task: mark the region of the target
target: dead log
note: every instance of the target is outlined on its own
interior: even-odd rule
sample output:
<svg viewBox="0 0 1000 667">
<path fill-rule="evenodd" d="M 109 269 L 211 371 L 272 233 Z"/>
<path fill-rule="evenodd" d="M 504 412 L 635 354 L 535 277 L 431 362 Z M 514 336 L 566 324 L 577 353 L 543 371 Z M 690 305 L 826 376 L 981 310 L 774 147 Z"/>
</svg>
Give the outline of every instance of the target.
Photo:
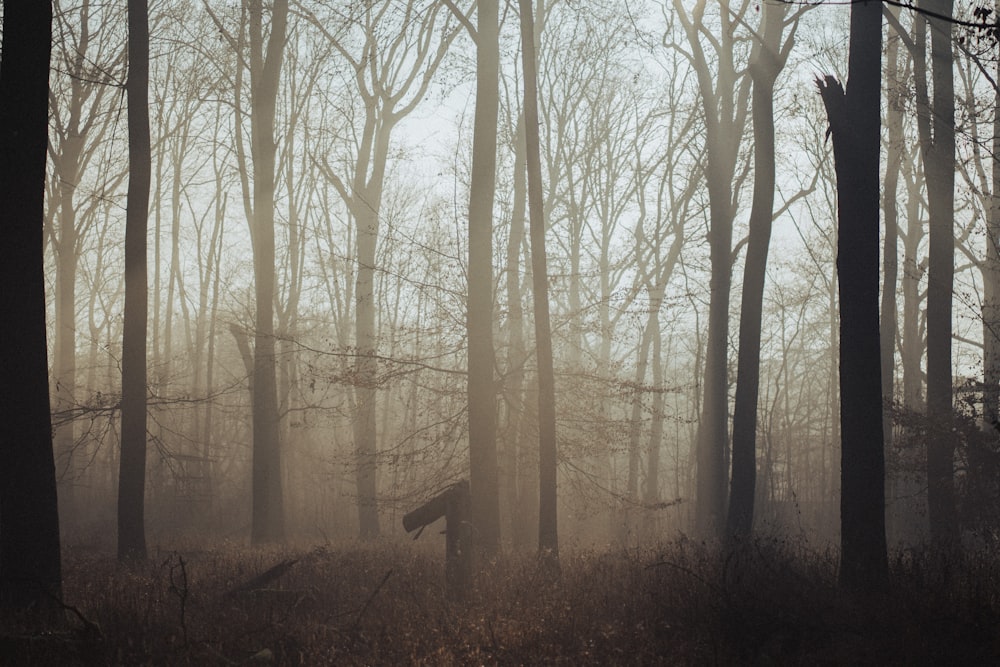
<svg viewBox="0 0 1000 667">
<path fill-rule="evenodd" d="M 230 590 L 225 597 L 230 597 L 246 593 L 262 590 L 271 582 L 285 574 L 297 561 L 297 559 L 286 559 L 257 576 L 238 586 Z"/>
<path fill-rule="evenodd" d="M 460 480 L 421 506 L 403 516 L 403 527 L 408 532 L 422 528 L 444 515 L 446 519 L 446 542 L 445 575 L 447 592 L 450 597 L 459 599 L 464 597 L 468 588 L 471 575 L 471 541 L 472 533 L 469 518 L 471 500 L 468 480 Z"/>
</svg>

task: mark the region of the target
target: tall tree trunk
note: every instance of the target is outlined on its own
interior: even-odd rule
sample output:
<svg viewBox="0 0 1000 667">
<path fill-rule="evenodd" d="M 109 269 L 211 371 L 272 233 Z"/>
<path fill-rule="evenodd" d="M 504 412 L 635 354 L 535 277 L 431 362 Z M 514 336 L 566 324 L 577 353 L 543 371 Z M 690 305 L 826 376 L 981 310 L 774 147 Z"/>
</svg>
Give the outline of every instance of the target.
<svg viewBox="0 0 1000 667">
<path fill-rule="evenodd" d="M 921 363 L 924 349 L 924 339 L 920 320 L 921 312 L 921 281 L 927 265 L 918 260 L 920 247 L 924 235 L 923 222 L 919 217 L 922 195 L 915 159 L 903 161 L 903 173 L 907 183 L 907 203 L 906 210 L 907 230 L 903 245 L 903 274 L 902 278 L 903 304 L 900 358 L 903 374 L 903 402 L 907 410 L 923 413 L 925 407 L 923 399 L 923 379 Z"/>
<path fill-rule="evenodd" d="M 74 420 L 68 418 L 76 405 L 77 370 L 76 365 L 77 326 L 76 315 L 76 284 L 80 245 L 80 234 L 75 197 L 81 176 L 87 123 L 83 117 L 89 91 L 83 79 L 91 42 L 90 17 L 90 2 L 84 1 L 79 9 L 79 36 L 73 45 L 72 72 L 66 118 L 58 154 L 53 154 L 53 166 L 59 182 L 58 236 L 54 240 L 56 277 L 55 282 L 53 360 L 53 408 L 58 417 L 53 433 L 59 489 L 60 512 L 64 519 L 74 517 L 77 504 L 75 494 L 78 473 L 74 453 L 76 436 Z M 64 521 L 64 526 L 72 524 Z"/>
<path fill-rule="evenodd" d="M 524 382 L 527 354 L 525 349 L 521 278 L 521 249 L 524 241 L 526 209 L 526 179 L 524 151 L 524 122 L 522 113 L 518 118 L 514 135 L 514 150 L 513 201 L 510 226 L 506 251 L 506 274 L 505 279 L 507 306 L 507 368 L 503 385 L 505 397 L 507 421 L 504 440 L 504 454 L 505 494 L 509 517 L 509 537 L 516 548 L 526 546 L 522 539 L 527 533 L 519 528 L 526 521 L 518 512 L 521 502 L 519 490 L 522 479 L 524 442 L 522 436 L 525 421 L 524 408 Z"/>
<path fill-rule="evenodd" d="M 743 299 L 740 317 L 738 364 L 733 425 L 731 490 L 726 526 L 727 538 L 750 536 L 752 528 L 756 479 L 756 441 L 759 382 L 761 326 L 765 278 L 772 224 L 775 182 L 775 151 L 773 97 L 775 80 L 783 67 L 792 40 L 783 48 L 781 42 L 786 4 L 764 3 L 763 8 L 761 41 L 755 44 L 750 70 L 753 85 L 752 112 L 754 139 L 754 190 L 749 222 L 749 235 L 743 282 Z"/>
<path fill-rule="evenodd" d="M 620 542 L 624 545 L 628 544 L 634 529 L 634 522 L 632 518 L 635 509 L 639 504 L 639 482 L 641 453 L 640 446 L 642 433 L 643 391 L 649 360 L 649 353 L 654 333 L 654 314 L 652 302 L 653 298 L 650 293 L 650 311 L 637 350 L 634 394 L 632 398 L 628 434 L 628 468 L 626 482 L 626 494 L 624 512 L 618 524 Z"/>
<path fill-rule="evenodd" d="M 888 137 L 886 168 L 882 199 L 885 224 L 885 233 L 883 257 L 883 283 L 880 312 L 880 336 L 883 412 L 883 436 L 886 447 L 890 447 L 892 435 L 892 414 L 894 391 L 895 357 L 894 353 L 897 328 L 897 300 L 899 219 L 897 202 L 899 177 L 903 155 L 903 97 L 904 85 L 900 78 L 898 63 L 900 36 L 889 36 L 886 52 L 887 121 Z"/>
<path fill-rule="evenodd" d="M 992 433 L 1000 422 L 1000 160 L 995 158 L 1000 155 L 1000 86 L 996 86 L 994 94 L 994 113 L 992 146 L 991 193 L 990 208 L 987 221 L 985 256 L 982 269 L 984 294 L 982 311 L 984 351 L 983 428 Z M 998 2 L 995 15 L 1000 15 L 1000 2 Z M 1000 60 L 997 64 L 997 76 L 1000 77 Z"/>
<path fill-rule="evenodd" d="M 472 515 L 480 545 L 489 552 L 499 548 L 500 530 L 496 437 L 496 393 L 494 384 L 492 226 L 492 213 L 495 190 L 499 55 L 498 0 L 480 0 L 478 7 L 476 97 L 469 213 L 469 285 L 467 314 L 469 438 Z"/>
<path fill-rule="evenodd" d="M 548 293 L 548 279 L 545 240 L 544 201 L 540 154 L 534 19 L 531 0 L 519 0 L 524 92 L 524 113 L 528 192 L 529 228 L 531 250 L 538 389 L 539 467 L 539 555 L 551 563 L 558 563 L 557 498 L 557 455 L 555 413 L 555 391 Z"/>
<path fill-rule="evenodd" d="M 364 539 L 371 539 L 378 536 L 380 531 L 376 498 L 377 490 L 377 450 L 376 433 L 377 361 L 376 356 L 377 340 L 375 320 L 376 311 L 374 274 L 378 233 L 378 210 L 360 211 L 355 217 L 357 224 L 357 254 L 358 260 L 355 289 L 355 338 L 357 347 L 355 396 L 356 404 L 353 426 L 358 471 L 356 480 L 358 500 L 360 536 Z"/>
<path fill-rule="evenodd" d="M 884 455 L 882 431 L 879 331 L 879 158 L 881 57 L 881 5 L 877 3 L 857 3 L 852 5 L 847 91 L 831 75 L 817 82 L 828 114 L 833 141 L 838 195 L 838 269 L 840 317 L 841 467 L 841 585 L 852 591 L 886 587 L 888 576 L 885 530 L 884 493 Z"/>
<path fill-rule="evenodd" d="M 732 248 L 733 224 L 736 208 L 733 195 L 733 182 L 748 105 L 748 82 L 736 68 L 734 50 L 736 27 L 727 2 L 720 2 L 722 28 L 719 32 L 721 39 L 711 41 L 715 50 L 715 73 L 702 47 L 702 35 L 709 32 L 704 23 L 706 0 L 697 1 L 690 17 L 680 0 L 672 0 L 675 11 L 685 30 L 693 57 L 706 125 L 706 149 L 705 166 L 709 204 L 709 231 L 708 236 L 711 272 L 709 283 L 710 294 L 704 365 L 703 397 L 697 434 L 696 453 L 697 459 L 695 516 L 697 533 L 707 537 L 721 537 L 725 531 L 726 466 L 728 443 L 728 339 L 733 257 Z"/>
<path fill-rule="evenodd" d="M 642 531 L 643 540 L 648 541 L 656 537 L 658 507 L 660 499 L 659 486 L 660 452 L 664 427 L 664 402 L 662 340 L 660 314 L 663 298 L 663 289 L 659 288 L 651 306 L 653 310 L 650 323 L 652 328 L 652 372 L 651 376 L 653 393 L 652 412 L 643 503 L 645 507 L 645 512 Z"/>
<path fill-rule="evenodd" d="M 275 0 L 271 13 L 270 30 L 264 51 L 262 0 L 251 0 L 250 7 L 251 140 L 253 164 L 253 216 L 251 227 L 253 243 L 256 309 L 254 340 L 254 364 L 252 400 L 253 446 L 252 480 L 253 484 L 251 541 L 255 544 L 284 541 L 284 517 L 276 378 L 274 327 L 275 263 L 275 111 L 279 76 L 284 49 L 288 10 L 288 0 Z"/>
<path fill-rule="evenodd" d="M 48 607 L 61 595 L 60 537 L 49 400 L 43 250 L 45 169 L 48 134 L 48 88 L 52 17 L 52 3 L 3 0 L 3 41 L 0 53 L 0 175 L 0 203 L 5 229 L 4 243 L 0 245 L 0 280 L 6 289 L 0 290 L 0 403 L 4 427 L 0 431 L 0 509 L 0 605 L 13 608 Z"/>
<path fill-rule="evenodd" d="M 917 81 L 918 123 L 926 179 L 929 220 L 929 248 L 927 306 L 927 409 L 929 425 L 927 448 L 928 515 L 931 538 L 937 547 L 954 547 L 959 539 L 954 493 L 954 435 L 952 431 L 952 294 L 954 279 L 954 185 L 955 165 L 953 54 L 950 18 L 953 12 L 953 0 L 921 0 L 920 8 L 933 14 L 917 17 L 915 72 Z M 926 67 L 924 55 L 924 19 L 930 25 L 933 100 L 928 102 Z"/>
<path fill-rule="evenodd" d="M 56 284 L 54 310 L 54 340 L 53 353 L 54 409 L 59 418 L 54 430 L 54 446 L 59 468 L 60 505 L 65 517 L 75 516 L 77 505 L 74 490 L 77 472 L 74 458 L 75 434 L 74 420 L 70 418 L 76 403 L 77 372 L 76 367 L 76 280 L 79 244 L 74 196 L 79 180 L 79 163 L 82 138 L 74 137 L 64 142 L 62 154 L 58 161 L 63 178 L 60 189 L 59 239 L 54 245 L 56 252 Z"/>
<path fill-rule="evenodd" d="M 148 94 L 149 76 L 149 54 L 148 9 L 146 0 L 128 0 L 128 77 L 126 82 L 129 146 L 129 180 L 127 198 L 125 249 L 125 294 L 122 362 L 122 416 L 118 503 L 118 557 L 120 561 L 146 559 L 144 516 L 146 453 L 146 384 L 147 292 L 147 238 L 151 161 Z"/>
</svg>

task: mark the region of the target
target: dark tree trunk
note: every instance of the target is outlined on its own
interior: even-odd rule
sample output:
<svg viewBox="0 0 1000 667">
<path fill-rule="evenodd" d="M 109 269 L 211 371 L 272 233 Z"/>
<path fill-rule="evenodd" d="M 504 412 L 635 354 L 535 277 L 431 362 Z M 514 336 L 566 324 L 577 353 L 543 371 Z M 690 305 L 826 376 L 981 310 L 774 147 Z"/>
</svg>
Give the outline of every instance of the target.
<svg viewBox="0 0 1000 667">
<path fill-rule="evenodd" d="M 846 91 L 831 75 L 817 82 L 828 114 L 833 141 L 838 192 L 838 269 L 840 317 L 841 453 L 841 585 L 853 591 L 885 587 L 888 578 L 884 509 L 884 469 L 879 332 L 879 159 L 881 56 L 881 4 L 872 2 L 852 4 L 848 86 Z"/>
<path fill-rule="evenodd" d="M 128 77 L 126 83 L 129 148 L 129 181 L 127 195 L 125 250 L 125 296 L 122 363 L 122 415 L 118 502 L 118 557 L 120 561 L 146 559 L 144 510 L 146 455 L 146 387 L 147 292 L 147 237 L 151 160 L 148 96 L 149 70 L 148 6 L 145 0 L 128 0 Z"/>
<path fill-rule="evenodd" d="M 555 391 L 548 294 L 548 280 L 545 241 L 544 205 L 541 170 L 537 92 L 537 78 L 533 12 L 531 0 L 519 0 L 524 81 L 524 110 L 526 157 L 527 161 L 529 226 L 531 251 L 538 388 L 539 452 L 539 555 L 553 563 L 558 563 L 557 496 L 557 454 L 555 412 Z"/>
<path fill-rule="evenodd" d="M 983 330 L 984 354 L 983 427 L 987 432 L 995 433 L 995 428 L 1000 421 L 1000 349 L 1000 160 L 993 158 L 991 174 L 991 203 L 987 225 L 985 256 L 983 267 Z M 992 148 L 992 156 L 1000 156 L 1000 85 L 994 92 L 994 114 Z M 997 65 L 997 76 L 1000 76 L 1000 59 Z M 1000 2 L 995 9 L 1000 11 Z"/>
<path fill-rule="evenodd" d="M 0 403 L 4 428 L 0 430 L 0 570 L 0 606 L 22 608 L 48 605 L 61 591 L 61 573 L 59 527 L 49 399 L 44 285 L 43 234 L 45 170 L 48 133 L 48 86 L 52 15 L 51 2 L 3 1 L 3 38 L 0 72 L 0 200 L 5 238 L 0 247 L 0 279 L 5 287 L 0 293 Z"/>
<path fill-rule="evenodd" d="M 476 100 L 469 213 L 469 284 L 467 320 L 468 352 L 468 387 L 470 478 L 472 501 L 472 517 L 478 544 L 488 552 L 499 549 L 500 523 L 496 436 L 496 390 L 494 382 L 493 305 L 493 235 L 492 214 L 495 192 L 499 60 L 498 5 L 497 0 L 481 0 L 478 5 Z"/>
<path fill-rule="evenodd" d="M 726 528 L 727 538 L 748 536 L 752 529 L 756 480 L 756 438 L 759 383 L 761 324 L 765 279 L 772 224 L 775 182 L 775 150 L 773 96 L 775 80 L 783 67 L 787 51 L 782 49 L 781 42 L 786 6 L 782 4 L 764 3 L 761 42 L 757 44 L 749 70 L 753 83 L 752 114 L 754 137 L 754 190 L 749 222 L 749 236 L 743 283 L 743 299 L 740 317 L 737 378 L 734 409 L 732 447 L 732 477 Z"/>
<path fill-rule="evenodd" d="M 937 547 L 954 547 L 958 541 L 958 528 L 954 492 L 954 457 L 955 441 L 952 425 L 953 379 L 952 370 L 952 295 L 954 280 L 954 188 L 955 162 L 953 55 L 950 17 L 953 11 L 952 0 L 923 0 L 919 7 L 934 14 L 915 17 L 919 28 L 925 19 L 931 28 L 931 51 L 933 100 L 927 100 L 926 67 L 922 52 L 915 57 L 918 109 L 918 127 L 924 161 L 929 219 L 929 247 L 927 305 L 927 410 L 929 426 L 927 448 L 928 514 L 931 539 Z M 917 31 L 917 50 L 924 51 L 923 29 Z"/>
</svg>

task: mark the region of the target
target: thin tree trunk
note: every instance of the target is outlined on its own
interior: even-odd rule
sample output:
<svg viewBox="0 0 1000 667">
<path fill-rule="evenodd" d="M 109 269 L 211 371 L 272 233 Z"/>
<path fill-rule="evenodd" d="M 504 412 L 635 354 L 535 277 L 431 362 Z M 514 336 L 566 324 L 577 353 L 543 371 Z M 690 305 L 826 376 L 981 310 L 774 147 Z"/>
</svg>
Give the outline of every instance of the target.
<svg viewBox="0 0 1000 667">
<path fill-rule="evenodd" d="M 514 136 L 514 150 L 513 205 L 506 254 L 507 334 L 507 368 L 504 386 L 507 409 L 507 423 L 505 436 L 504 471 L 506 478 L 506 500 L 510 517 L 509 534 L 516 548 L 524 546 L 519 539 L 526 534 L 520 527 L 524 520 L 517 511 L 521 503 L 519 496 L 519 482 L 522 475 L 522 460 L 524 412 L 524 380 L 527 355 L 525 348 L 520 269 L 521 248 L 524 241 L 526 205 L 526 179 L 524 151 L 524 122 L 522 113 L 518 118 Z"/>
<path fill-rule="evenodd" d="M 727 539 L 750 535 L 753 521 L 756 478 L 756 442 L 759 383 L 761 326 L 765 278 L 772 224 L 775 182 L 775 151 L 773 97 L 775 80 L 783 67 L 790 43 L 782 50 L 781 41 L 786 5 L 765 3 L 761 20 L 763 27 L 761 41 L 755 44 L 755 53 L 749 68 L 753 83 L 752 112 L 754 139 L 754 190 L 749 222 L 749 236 L 743 283 L 743 300 L 740 318 L 738 365 L 733 424 L 731 491 L 726 526 Z"/>
<path fill-rule="evenodd" d="M 926 266 L 918 261 L 918 253 L 924 233 L 923 223 L 919 215 L 922 197 L 915 161 L 905 160 L 903 164 L 903 172 L 907 182 L 907 231 L 904 239 L 903 276 L 903 297 L 902 332 L 900 356 L 903 373 L 903 402 L 907 410 L 922 413 L 925 408 L 923 397 L 923 383 L 921 363 L 924 348 L 923 333 L 920 323 L 921 307 L 920 285 Z"/>
<path fill-rule="evenodd" d="M 958 528 L 954 492 L 954 456 L 955 442 L 952 426 L 953 377 L 952 372 L 952 295 L 954 280 L 954 179 L 955 172 L 954 93 L 951 24 L 948 19 L 953 14 L 953 2 L 949 0 L 922 0 L 920 7 L 936 14 L 925 18 L 931 29 L 931 50 L 933 99 L 928 105 L 926 85 L 926 66 L 921 52 L 916 57 L 918 121 L 926 180 L 929 218 L 929 248 L 927 306 L 927 409 L 929 426 L 927 449 L 928 515 L 931 538 L 936 546 L 951 548 L 958 543 Z M 923 52 L 924 39 L 920 28 L 916 42 L 919 50 Z M 915 17 L 919 28 L 925 17 Z"/>
<path fill-rule="evenodd" d="M 733 183 L 749 98 L 748 83 L 736 69 L 733 50 L 736 29 L 727 3 L 719 3 L 722 20 L 721 39 L 713 40 L 717 60 L 714 75 L 701 43 L 703 32 L 708 32 L 704 25 L 705 1 L 698 2 L 689 15 L 680 0 L 672 0 L 676 14 L 684 26 L 695 62 L 701 105 L 704 111 L 706 126 L 705 168 L 709 201 L 709 227 L 708 238 L 711 270 L 709 284 L 710 294 L 704 365 L 703 397 L 697 434 L 696 453 L 697 459 L 695 515 L 697 532 L 704 537 L 721 537 L 725 531 L 726 467 L 728 444 L 728 343 L 733 254 L 732 243 L 734 215 Z"/>
<path fill-rule="evenodd" d="M 904 83 L 900 78 L 898 63 L 899 57 L 899 35 L 888 39 L 886 51 L 887 122 L 888 138 L 885 179 L 883 188 L 882 205 L 885 222 L 885 233 L 883 257 L 883 283 L 880 312 L 880 336 L 883 413 L 883 437 L 887 448 L 891 447 L 895 365 L 895 342 L 897 330 L 897 300 L 899 219 L 897 202 L 899 177 L 903 155 L 903 100 Z"/>
<path fill-rule="evenodd" d="M 649 353 L 654 333 L 654 314 L 651 302 L 648 318 L 643 331 L 637 351 L 634 393 L 632 397 L 628 434 L 628 471 L 626 481 L 626 495 L 623 515 L 619 523 L 619 540 L 624 545 L 628 544 L 634 529 L 632 516 L 639 503 L 640 444 L 642 432 L 642 407 L 643 391 L 649 360 Z M 652 303 L 652 294 L 649 299 Z"/>
<path fill-rule="evenodd" d="M 983 429 L 993 434 L 1000 423 L 1000 356 L 1000 160 L 995 156 L 1000 156 L 1000 86 L 996 86 L 994 94 L 994 113 L 992 146 L 991 197 L 987 226 L 985 256 L 982 269 L 984 292 L 982 313 L 984 350 Z M 997 64 L 997 76 L 1000 77 L 1000 60 Z M 1000 14 L 1000 1 L 995 8 Z"/>
<path fill-rule="evenodd" d="M 658 524 L 657 517 L 660 499 L 659 486 L 660 459 L 664 422 L 664 395 L 663 378 L 662 335 L 660 321 L 660 313 L 663 297 L 662 289 L 655 297 L 651 319 L 652 335 L 652 377 L 653 401 L 646 474 L 643 500 L 645 512 L 642 533 L 643 538 L 646 542 L 655 538 Z"/>
<path fill-rule="evenodd" d="M 555 410 L 555 391 L 548 295 L 548 279 L 545 244 L 544 198 L 543 193 L 538 126 L 537 77 L 534 31 L 534 17 L 531 0 L 519 0 L 524 81 L 524 109 L 528 189 L 529 226 L 531 246 L 536 353 L 538 373 L 539 465 L 539 555 L 553 564 L 558 562 L 557 498 L 557 456 Z"/>
</svg>

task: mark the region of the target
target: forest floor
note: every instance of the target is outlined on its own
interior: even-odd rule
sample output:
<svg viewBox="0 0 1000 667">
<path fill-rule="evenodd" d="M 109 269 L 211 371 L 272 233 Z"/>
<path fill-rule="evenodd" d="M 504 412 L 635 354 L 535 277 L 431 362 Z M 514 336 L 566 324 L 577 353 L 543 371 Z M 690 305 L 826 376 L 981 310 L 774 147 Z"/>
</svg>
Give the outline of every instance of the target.
<svg viewBox="0 0 1000 667">
<path fill-rule="evenodd" d="M 1000 664 L 1000 555 L 943 560 L 911 552 L 893 557 L 891 589 L 882 593 L 846 596 L 836 585 L 836 554 L 813 552 L 782 540 L 760 540 L 725 555 L 687 539 L 643 550 L 565 552 L 556 578 L 529 557 L 506 556 L 479 564 L 477 582 L 461 602 L 446 597 L 441 553 L 405 543 L 298 549 L 253 549 L 233 545 L 155 553 L 142 565 L 119 567 L 112 555 L 68 547 L 64 556 L 64 609 L 57 624 L 42 627 L 23 618 L 0 618 L 0 665 L 509 665 L 786 664 L 971 665 Z"/>
</svg>

